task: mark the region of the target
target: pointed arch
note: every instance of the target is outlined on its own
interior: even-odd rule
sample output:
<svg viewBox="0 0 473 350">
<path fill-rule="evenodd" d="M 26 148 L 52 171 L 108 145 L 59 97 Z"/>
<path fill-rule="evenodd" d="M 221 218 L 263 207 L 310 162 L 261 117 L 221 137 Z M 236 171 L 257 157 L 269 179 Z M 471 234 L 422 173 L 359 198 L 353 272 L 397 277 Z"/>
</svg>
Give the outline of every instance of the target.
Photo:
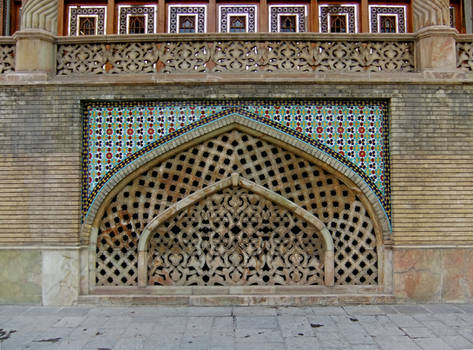
<svg viewBox="0 0 473 350">
<path fill-rule="evenodd" d="M 304 209 L 280 195 L 271 191 L 266 188 L 244 178 L 240 177 L 238 173 L 233 173 L 230 177 L 217 182 L 194 193 L 174 204 L 152 220 L 144 229 L 138 243 L 138 287 L 147 287 L 147 264 L 149 240 L 154 230 L 163 223 L 178 213 L 197 202 L 219 191 L 229 187 L 241 187 L 249 190 L 285 208 L 305 221 L 316 228 L 323 243 L 324 253 L 324 281 L 326 286 L 333 286 L 334 282 L 334 246 L 330 233 L 323 223 L 317 218 Z"/>
<path fill-rule="evenodd" d="M 102 200 L 94 202 L 95 208 L 89 217 L 83 228 L 83 232 L 90 232 L 89 248 L 89 288 L 94 288 L 96 279 L 96 260 L 99 264 L 97 252 L 98 240 L 103 239 L 103 235 L 99 237 L 99 226 L 109 205 L 118 197 L 130 183 L 141 178 L 141 175 L 152 172 L 155 167 L 159 167 L 190 150 L 211 142 L 230 133 L 243 133 L 256 141 L 259 140 L 293 154 L 297 158 L 311 163 L 318 168 L 331 174 L 335 182 L 343 183 L 344 188 L 350 192 L 362 202 L 362 211 L 366 211 L 371 220 L 374 227 L 373 233 L 376 237 L 375 242 L 376 248 L 374 252 L 378 266 L 374 274 L 369 276 L 378 276 L 369 283 L 384 283 L 384 262 L 384 247 L 387 236 L 389 240 L 389 225 L 381 204 L 377 200 L 376 195 L 357 173 L 318 149 L 292 136 L 234 112 L 234 113 L 190 131 L 161 145 L 144 154 L 127 168 L 122 169 L 111 177 L 101 192 Z M 335 274 L 339 280 L 345 279 L 346 275 L 341 275 L 338 268 Z M 335 225 L 340 225 L 339 229 L 344 230 L 344 222 L 340 221 Z M 210 181 L 207 186 L 212 184 L 221 179 L 217 176 L 214 180 Z M 341 260 L 337 258 L 335 262 L 339 264 L 349 260 Z M 133 263 L 137 260 L 138 248 L 134 248 L 136 253 Z M 316 181 L 311 175 L 306 180 Z M 113 264 L 122 264 L 117 259 Z M 140 236 L 143 225 L 140 230 L 136 231 Z M 341 238 L 337 238 L 337 248 Z M 328 231 L 335 230 L 332 225 Z M 135 284 L 128 284 L 137 286 L 137 278 Z M 108 263 L 102 260 L 101 264 Z M 315 181 L 313 186 L 318 186 Z"/>
</svg>

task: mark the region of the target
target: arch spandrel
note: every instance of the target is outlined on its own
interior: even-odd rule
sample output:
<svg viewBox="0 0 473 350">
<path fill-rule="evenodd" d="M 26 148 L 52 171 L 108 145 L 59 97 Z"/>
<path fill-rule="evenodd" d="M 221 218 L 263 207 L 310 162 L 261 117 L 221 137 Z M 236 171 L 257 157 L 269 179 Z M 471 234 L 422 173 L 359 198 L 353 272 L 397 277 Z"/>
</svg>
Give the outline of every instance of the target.
<svg viewBox="0 0 473 350">
<path fill-rule="evenodd" d="M 378 284 L 382 262 L 380 258 L 383 239 L 376 213 L 360 188 L 344 175 L 328 166 L 321 160 L 307 154 L 310 149 L 303 143 L 299 149 L 287 142 L 292 139 L 283 133 L 280 140 L 265 133 L 264 127 L 251 129 L 251 121 L 244 119 L 236 124 L 235 117 L 230 120 L 222 120 L 214 125 L 214 130 L 201 130 L 193 139 L 189 136 L 180 144 L 168 144 L 167 150 L 173 149 L 172 154 L 166 154 L 149 162 L 127 178 L 111 192 L 93 226 L 98 229 L 97 252 L 91 259 L 97 259 L 96 285 L 137 285 L 136 266 L 137 246 L 140 235 L 152 219 L 180 200 L 237 172 L 251 181 L 280 195 L 307 211 L 322 221 L 329 231 L 335 246 L 335 284 Z M 126 246 L 125 252 L 132 250 L 133 260 L 125 264 L 120 250 Z M 119 271 L 117 278 L 111 277 L 115 270 Z M 355 247 L 362 250 L 361 254 L 355 252 Z M 133 271 L 133 275 L 127 275 L 127 271 Z"/>
<path fill-rule="evenodd" d="M 83 227 L 97 226 L 97 221 L 102 216 L 103 203 L 108 201 L 133 175 L 148 168 L 184 148 L 200 142 L 213 136 L 234 129 L 238 129 L 274 143 L 290 148 L 294 151 L 307 157 L 320 166 L 341 176 L 354 190 L 358 191 L 375 213 L 378 219 L 384 240 L 389 240 L 391 232 L 390 220 L 383 206 L 379 200 L 379 194 L 375 193 L 362 176 L 341 162 L 324 152 L 298 139 L 276 129 L 239 114 L 233 113 L 215 121 L 194 129 L 165 143 L 161 147 L 154 148 L 135 159 L 133 163 L 119 170 L 108 179 L 107 184 L 100 189 L 91 205 L 84 219 Z M 88 230 L 83 230 L 85 240 L 89 240 Z"/>
</svg>

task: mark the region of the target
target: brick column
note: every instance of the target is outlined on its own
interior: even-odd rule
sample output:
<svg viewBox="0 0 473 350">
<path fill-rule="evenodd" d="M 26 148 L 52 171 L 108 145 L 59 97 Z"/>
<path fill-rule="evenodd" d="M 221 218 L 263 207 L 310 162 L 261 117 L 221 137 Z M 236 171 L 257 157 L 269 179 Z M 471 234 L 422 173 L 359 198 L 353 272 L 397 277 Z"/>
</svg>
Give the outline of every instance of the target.
<svg viewBox="0 0 473 350">
<path fill-rule="evenodd" d="M 417 66 L 418 70 L 423 71 L 452 71 L 456 70 L 456 54 L 455 41 L 456 30 L 450 27 L 449 0 L 413 0 L 412 6 L 414 18 L 414 28 L 417 34 L 416 54 Z"/>
</svg>

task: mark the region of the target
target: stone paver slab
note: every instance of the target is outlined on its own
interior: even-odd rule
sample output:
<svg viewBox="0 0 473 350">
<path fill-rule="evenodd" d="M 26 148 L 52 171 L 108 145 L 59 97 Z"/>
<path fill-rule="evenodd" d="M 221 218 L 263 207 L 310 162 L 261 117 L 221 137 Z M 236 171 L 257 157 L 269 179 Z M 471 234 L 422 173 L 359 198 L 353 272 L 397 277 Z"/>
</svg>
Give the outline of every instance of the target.
<svg viewBox="0 0 473 350">
<path fill-rule="evenodd" d="M 403 331 L 411 338 L 428 338 L 435 337 L 434 333 L 432 331 L 425 327 L 401 327 L 402 331 Z"/>
<path fill-rule="evenodd" d="M 236 317 L 236 322 L 237 328 L 242 329 L 261 329 L 276 328 L 278 327 L 277 318 L 275 317 L 257 316 L 259 317 L 246 317 L 240 316 L 242 317 Z"/>
<path fill-rule="evenodd" d="M 284 341 L 282 337 L 279 329 L 236 329 L 235 335 L 236 343 L 252 343 L 259 342 L 257 343 L 272 342 L 282 342 Z"/>
<path fill-rule="evenodd" d="M 407 336 L 382 336 L 378 337 L 373 338 L 379 346 L 383 349 L 388 350 L 417 350 L 421 349 L 414 341 Z"/>
<path fill-rule="evenodd" d="M 249 307 L 243 306 L 245 307 L 234 307 L 233 310 L 233 315 L 236 316 L 276 316 L 277 312 L 277 308 L 267 307 Z"/>
<path fill-rule="evenodd" d="M 402 314 L 393 314 L 388 316 L 390 320 L 391 320 L 397 325 L 401 327 L 421 327 L 424 325 L 423 324 L 410 315 Z"/>
<path fill-rule="evenodd" d="M 427 304 L 425 305 L 421 305 L 424 307 L 432 313 L 438 314 L 451 313 L 463 313 L 464 311 L 456 306 L 457 305 L 447 304 Z"/>
<path fill-rule="evenodd" d="M 393 307 L 400 313 L 407 314 L 422 314 L 429 313 L 429 310 L 428 310 L 424 307 L 420 305 L 397 305 Z"/>
<path fill-rule="evenodd" d="M 333 316 L 346 315 L 346 311 L 341 307 L 322 306 L 324 307 L 314 307 L 313 306 L 312 311 L 314 315 L 322 315 Z"/>
<path fill-rule="evenodd" d="M 281 342 L 277 343 L 271 342 L 266 342 L 264 343 L 240 343 L 236 344 L 236 350 L 286 350 L 285 344 Z"/>
<path fill-rule="evenodd" d="M 473 342 L 470 341 L 464 337 L 460 335 L 456 335 L 454 336 L 444 336 L 443 335 L 442 340 L 449 345 L 454 349 L 463 349 L 461 350 L 468 349 L 473 349 Z"/>
<path fill-rule="evenodd" d="M 348 315 L 384 315 L 385 313 L 381 308 L 375 305 L 362 305 L 358 306 L 345 306 L 343 307 Z"/>
<path fill-rule="evenodd" d="M 294 317 L 286 316 L 279 316 L 277 319 L 279 323 L 279 326 L 281 330 L 283 337 L 292 337 L 304 335 L 309 336 L 313 336 L 312 329 L 306 317 L 302 316 L 292 316 Z"/>
<path fill-rule="evenodd" d="M 438 338 L 423 338 L 419 339 L 416 339 L 414 342 L 424 350 L 452 350 L 453 348 L 449 345 L 440 339 Z"/>
</svg>

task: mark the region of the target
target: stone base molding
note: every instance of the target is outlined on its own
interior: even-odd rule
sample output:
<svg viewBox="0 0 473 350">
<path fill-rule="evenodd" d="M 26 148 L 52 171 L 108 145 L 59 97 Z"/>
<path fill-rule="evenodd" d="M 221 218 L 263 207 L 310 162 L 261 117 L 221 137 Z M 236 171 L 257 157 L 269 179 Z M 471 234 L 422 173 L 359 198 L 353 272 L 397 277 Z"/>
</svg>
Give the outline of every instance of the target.
<svg viewBox="0 0 473 350">
<path fill-rule="evenodd" d="M 55 37 L 49 32 L 39 29 L 27 29 L 22 31 L 15 33 L 14 38 L 16 41 L 16 60 L 15 71 L 19 73 L 35 73 L 54 74 L 55 70 Z M 36 59 L 32 59 L 33 56 Z"/>
<path fill-rule="evenodd" d="M 455 71 L 457 67 L 456 38 L 457 31 L 456 30 L 446 26 L 431 26 L 422 29 L 417 32 L 416 54 L 417 60 L 417 68 L 421 71 L 429 70 L 442 71 Z"/>
</svg>

